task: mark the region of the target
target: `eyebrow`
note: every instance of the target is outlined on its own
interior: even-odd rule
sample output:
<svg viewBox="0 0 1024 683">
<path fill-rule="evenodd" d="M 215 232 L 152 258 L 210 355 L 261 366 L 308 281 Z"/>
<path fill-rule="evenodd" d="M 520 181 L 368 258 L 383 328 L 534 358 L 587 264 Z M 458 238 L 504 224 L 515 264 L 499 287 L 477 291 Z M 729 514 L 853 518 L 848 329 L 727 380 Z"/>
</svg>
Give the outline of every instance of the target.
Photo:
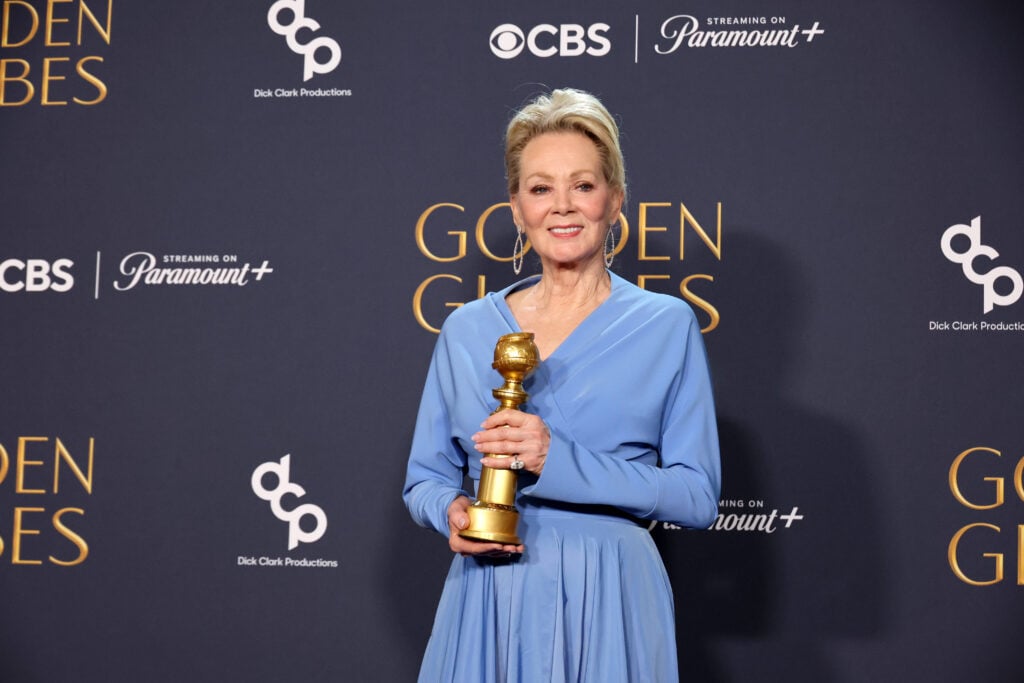
<svg viewBox="0 0 1024 683">
<path fill-rule="evenodd" d="M 528 181 L 535 178 L 542 180 L 553 180 L 555 176 L 542 172 L 535 172 L 528 175 L 523 176 L 523 181 Z M 601 173 L 585 169 L 584 169 L 571 172 L 568 177 L 574 179 L 584 175 L 589 175 L 601 178 Z"/>
</svg>

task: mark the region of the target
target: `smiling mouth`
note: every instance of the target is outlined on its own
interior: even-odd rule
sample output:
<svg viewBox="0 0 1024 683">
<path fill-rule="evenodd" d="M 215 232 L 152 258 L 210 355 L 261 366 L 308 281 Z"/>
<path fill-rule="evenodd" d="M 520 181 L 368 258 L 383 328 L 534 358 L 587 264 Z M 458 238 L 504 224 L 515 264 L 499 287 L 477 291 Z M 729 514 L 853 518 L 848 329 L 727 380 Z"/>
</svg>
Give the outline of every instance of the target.
<svg viewBox="0 0 1024 683">
<path fill-rule="evenodd" d="M 570 236 L 581 232 L 583 228 L 579 225 L 572 225 L 570 226 L 560 226 L 549 228 L 549 232 L 558 236 Z"/>
</svg>

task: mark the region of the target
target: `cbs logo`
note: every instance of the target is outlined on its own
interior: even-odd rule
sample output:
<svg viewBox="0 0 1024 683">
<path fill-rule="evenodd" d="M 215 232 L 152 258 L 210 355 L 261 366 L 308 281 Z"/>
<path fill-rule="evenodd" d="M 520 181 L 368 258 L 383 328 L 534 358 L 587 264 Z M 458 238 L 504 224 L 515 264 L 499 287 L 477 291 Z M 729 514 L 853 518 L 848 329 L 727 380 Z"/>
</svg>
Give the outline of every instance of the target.
<svg viewBox="0 0 1024 683">
<path fill-rule="evenodd" d="M 73 288 L 74 280 L 70 270 L 74 263 L 69 259 L 61 259 L 51 262 L 41 259 L 28 259 L 24 260 L 11 258 L 0 262 L 0 290 L 11 293 L 20 292 L 41 292 L 45 291 L 66 292 Z"/>
<path fill-rule="evenodd" d="M 545 58 L 554 56 L 573 57 L 584 55 L 603 56 L 610 52 L 611 44 L 606 34 L 611 28 L 607 23 L 595 23 L 586 28 L 578 24 L 563 24 L 556 26 L 549 24 L 541 24 L 534 27 L 524 34 L 523 30 L 514 24 L 506 23 L 495 28 L 490 35 L 490 47 L 493 54 L 502 59 L 511 59 L 517 57 L 525 49 L 535 56 Z"/>
</svg>

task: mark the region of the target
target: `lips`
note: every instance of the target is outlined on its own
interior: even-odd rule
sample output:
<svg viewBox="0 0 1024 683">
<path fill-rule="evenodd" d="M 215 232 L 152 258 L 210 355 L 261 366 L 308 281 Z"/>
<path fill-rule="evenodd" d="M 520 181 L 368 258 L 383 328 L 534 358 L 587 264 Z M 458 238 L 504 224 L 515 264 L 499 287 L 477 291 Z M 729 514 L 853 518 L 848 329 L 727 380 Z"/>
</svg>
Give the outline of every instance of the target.
<svg viewBox="0 0 1024 683">
<path fill-rule="evenodd" d="M 580 233 L 583 229 L 583 227 L 579 225 L 568 225 L 564 226 L 556 226 L 548 229 L 548 232 L 558 237 L 570 237 Z"/>
</svg>

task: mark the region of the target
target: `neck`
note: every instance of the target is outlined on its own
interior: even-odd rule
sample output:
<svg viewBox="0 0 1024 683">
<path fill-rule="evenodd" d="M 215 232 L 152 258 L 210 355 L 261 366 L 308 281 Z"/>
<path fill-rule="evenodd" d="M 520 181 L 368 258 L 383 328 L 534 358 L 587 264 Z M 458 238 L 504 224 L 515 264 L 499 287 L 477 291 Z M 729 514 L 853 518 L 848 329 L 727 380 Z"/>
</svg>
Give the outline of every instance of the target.
<svg viewBox="0 0 1024 683">
<path fill-rule="evenodd" d="M 526 292 L 530 307 L 542 309 L 558 309 L 593 308 L 605 300 L 611 291 L 610 278 L 602 261 L 594 261 L 592 266 L 581 268 L 544 267 L 540 281 Z"/>
</svg>

